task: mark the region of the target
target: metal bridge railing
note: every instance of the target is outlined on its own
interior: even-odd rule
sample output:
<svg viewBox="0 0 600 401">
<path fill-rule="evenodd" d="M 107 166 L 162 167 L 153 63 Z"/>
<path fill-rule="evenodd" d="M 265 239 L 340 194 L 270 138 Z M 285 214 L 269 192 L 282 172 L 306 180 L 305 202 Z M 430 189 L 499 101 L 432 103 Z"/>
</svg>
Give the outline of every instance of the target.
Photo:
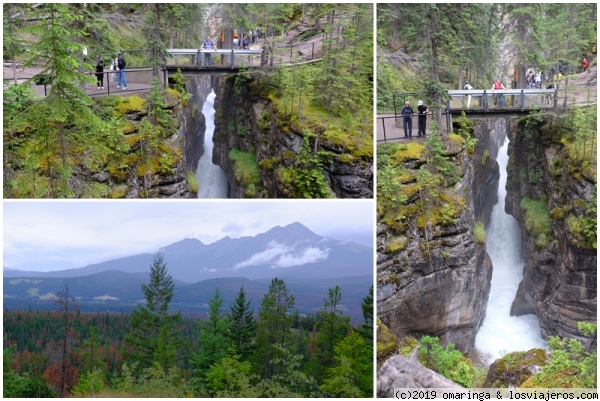
<svg viewBox="0 0 600 401">
<path fill-rule="evenodd" d="M 235 49 L 204 50 L 200 49 L 167 49 L 167 51 L 172 57 L 175 62 L 182 61 L 176 57 L 183 55 L 187 56 L 191 56 L 186 65 L 193 65 L 199 67 L 208 67 L 216 65 L 227 66 L 232 69 L 243 65 L 250 66 L 262 65 L 263 61 L 263 50 Z M 206 65 L 204 58 L 206 54 L 210 55 L 210 61 L 211 65 Z M 245 62 L 241 62 L 239 57 L 243 57 L 246 56 Z M 261 56 L 258 64 L 256 61 L 256 56 Z M 218 58 L 215 56 L 222 56 Z"/>
<path fill-rule="evenodd" d="M 553 107 L 556 103 L 557 89 L 513 89 L 491 90 L 452 90 L 448 91 L 450 99 L 446 101 L 446 109 L 451 111 L 458 109 L 468 109 L 468 97 L 471 96 L 471 101 L 470 108 L 485 112 L 487 112 L 493 109 L 500 110 L 518 110 L 522 112 L 533 107 Z"/>
</svg>

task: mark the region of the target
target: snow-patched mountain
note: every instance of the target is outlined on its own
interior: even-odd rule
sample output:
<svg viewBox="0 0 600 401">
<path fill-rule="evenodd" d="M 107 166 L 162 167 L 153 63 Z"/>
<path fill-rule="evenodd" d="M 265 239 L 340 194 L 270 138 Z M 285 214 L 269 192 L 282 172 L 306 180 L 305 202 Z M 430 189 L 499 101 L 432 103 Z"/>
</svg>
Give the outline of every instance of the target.
<svg viewBox="0 0 600 401">
<path fill-rule="evenodd" d="M 299 277 L 311 279 L 372 275 L 373 267 L 373 249 L 352 242 L 340 241 L 319 236 L 311 231 L 300 223 L 293 223 L 283 227 L 277 226 L 264 233 L 251 237 L 232 238 L 226 237 L 207 245 L 196 239 L 186 239 L 164 247 L 163 251 L 168 270 L 175 280 L 191 283 L 216 277 L 244 277 L 250 279 L 256 279 L 278 277 Z M 78 277 L 112 270 L 130 273 L 145 273 L 149 272 L 153 254 L 139 254 L 90 265 L 85 267 L 52 272 L 30 272 L 14 270 L 4 270 L 4 277 Z"/>
</svg>

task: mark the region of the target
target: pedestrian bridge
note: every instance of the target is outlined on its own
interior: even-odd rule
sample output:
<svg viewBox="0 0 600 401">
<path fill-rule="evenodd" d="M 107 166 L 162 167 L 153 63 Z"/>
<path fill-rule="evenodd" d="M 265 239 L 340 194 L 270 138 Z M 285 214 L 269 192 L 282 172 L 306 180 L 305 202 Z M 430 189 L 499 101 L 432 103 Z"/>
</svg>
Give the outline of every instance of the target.
<svg viewBox="0 0 600 401">
<path fill-rule="evenodd" d="M 166 49 L 171 56 L 168 64 L 166 64 L 165 69 L 170 72 L 180 69 L 184 73 L 212 73 L 237 71 L 241 68 L 252 67 L 260 67 L 267 63 L 263 50 L 237 49 L 203 50 L 199 49 Z M 205 59 L 206 55 L 210 55 L 210 61 L 208 64 Z"/>
<path fill-rule="evenodd" d="M 484 89 L 482 90 L 449 90 L 442 113 L 442 130 L 449 133 L 452 129 L 452 116 L 459 116 L 464 112 L 467 117 L 474 118 L 491 117 L 495 115 L 506 117 L 524 115 L 533 110 L 541 110 L 555 107 L 557 102 L 557 89 L 512 89 L 494 90 Z M 383 142 L 403 139 L 404 135 L 402 127 L 402 117 L 400 113 L 405 102 L 409 101 L 416 114 L 416 105 L 418 100 L 423 100 L 426 105 L 429 101 L 427 92 L 406 93 L 394 94 L 394 113 L 377 116 L 377 124 L 376 128 L 377 142 Z M 417 114 L 412 117 L 413 137 L 417 133 Z M 430 124 L 432 116 L 429 112 L 427 118 L 427 129 Z"/>
<path fill-rule="evenodd" d="M 543 109 L 556 106 L 556 99 L 557 89 L 503 89 L 501 90 L 448 90 L 449 97 L 446 101 L 446 111 L 453 115 L 464 113 L 468 114 L 489 113 L 501 114 L 527 113 L 532 109 Z M 469 106 L 469 95 L 471 99 Z"/>
</svg>

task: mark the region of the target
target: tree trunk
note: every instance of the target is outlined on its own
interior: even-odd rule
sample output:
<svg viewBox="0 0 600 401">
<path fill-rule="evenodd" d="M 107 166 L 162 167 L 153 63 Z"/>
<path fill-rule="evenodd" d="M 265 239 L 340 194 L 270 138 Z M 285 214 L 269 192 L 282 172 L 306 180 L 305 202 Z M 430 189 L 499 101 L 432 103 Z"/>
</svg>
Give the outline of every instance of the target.
<svg viewBox="0 0 600 401">
<path fill-rule="evenodd" d="M 399 30 L 401 22 L 400 19 L 401 15 L 398 3 L 392 3 L 391 6 L 392 12 L 395 16 L 391 22 L 391 31 L 392 43 L 394 47 L 398 45 L 399 39 Z"/>
</svg>

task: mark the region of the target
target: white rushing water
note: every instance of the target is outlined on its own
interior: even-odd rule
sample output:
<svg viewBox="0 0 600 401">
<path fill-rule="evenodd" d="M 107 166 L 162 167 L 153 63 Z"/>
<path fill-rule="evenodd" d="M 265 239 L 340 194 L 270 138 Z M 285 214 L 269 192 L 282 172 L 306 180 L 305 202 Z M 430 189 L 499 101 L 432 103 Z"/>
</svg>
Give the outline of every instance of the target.
<svg viewBox="0 0 600 401">
<path fill-rule="evenodd" d="M 227 198 L 227 179 L 225 174 L 221 167 L 212 163 L 213 149 L 213 135 L 215 127 L 214 122 L 214 116 L 215 112 L 214 105 L 214 101 L 216 96 L 213 90 L 207 97 L 202 109 L 206 122 L 206 127 L 204 139 L 204 151 L 199 161 L 196 173 L 196 176 L 199 183 L 199 187 L 198 198 Z"/>
<path fill-rule="evenodd" d="M 481 354 L 484 361 L 489 363 L 509 352 L 528 350 L 534 348 L 546 348 L 546 343 L 541 337 L 538 319 L 534 314 L 515 317 L 510 317 L 510 308 L 516 294 L 518 286 L 523 276 L 523 269 L 524 263 L 521 252 L 521 233 L 517 221 L 511 216 L 505 213 L 504 209 L 506 194 L 507 170 L 508 156 L 507 151 L 509 142 L 506 138 L 498 154 L 498 162 L 500 170 L 500 176 L 498 194 L 498 203 L 493 207 L 490 226 L 486 231 L 487 245 L 487 251 L 493 263 L 493 273 L 490 292 L 485 319 L 476 337 L 475 345 Z"/>
</svg>

